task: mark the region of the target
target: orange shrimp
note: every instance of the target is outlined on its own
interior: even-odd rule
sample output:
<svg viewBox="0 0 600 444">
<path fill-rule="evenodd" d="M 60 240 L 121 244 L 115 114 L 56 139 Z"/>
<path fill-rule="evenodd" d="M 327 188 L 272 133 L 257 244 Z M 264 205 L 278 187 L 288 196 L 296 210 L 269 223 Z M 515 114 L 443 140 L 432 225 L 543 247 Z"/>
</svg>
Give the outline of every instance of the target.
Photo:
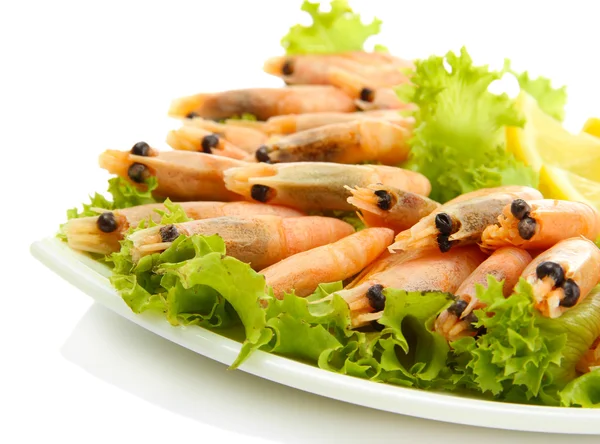
<svg viewBox="0 0 600 444">
<path fill-rule="evenodd" d="M 386 288 L 399 289 L 409 291 L 436 291 L 454 293 L 460 285 L 476 268 L 487 256 L 474 246 L 458 247 L 445 254 L 435 250 L 421 253 L 415 257 L 395 262 L 386 258 L 385 266 L 366 276 L 352 288 L 338 292 L 347 302 L 351 311 L 352 323 L 354 327 L 365 325 L 380 318 L 385 304 L 385 297 L 382 292 Z M 374 268 L 378 269 L 375 262 Z"/>
<path fill-rule="evenodd" d="M 345 113 L 335 112 L 325 112 L 285 115 L 272 117 L 265 122 L 263 130 L 270 134 L 289 134 L 297 132 L 337 123 L 345 123 L 366 118 L 374 118 L 383 119 L 412 131 L 414 123 L 414 118 L 402 116 L 397 110 L 372 110 L 370 111 Z"/>
<path fill-rule="evenodd" d="M 173 149 L 178 150 L 200 152 L 222 156 L 240 160 L 247 157 L 248 153 L 234 145 L 226 140 L 211 132 L 199 127 L 185 125 L 176 130 L 172 130 L 168 133 L 166 141 Z"/>
<path fill-rule="evenodd" d="M 342 281 L 353 276 L 376 259 L 393 240 L 393 231 L 385 228 L 369 228 L 356 233 L 330 244 L 321 246 L 289 257 L 261 271 L 265 277 L 267 286 L 272 287 L 275 296 L 281 299 L 286 292 L 293 292 L 298 296 L 304 297 L 313 293 L 320 283 L 326 283 Z"/>
<path fill-rule="evenodd" d="M 393 251 L 420 248 L 430 249 L 438 247 L 441 252 L 449 251 L 452 246 L 470 244 L 479 242 L 484 229 L 489 225 L 494 224 L 505 206 L 516 199 L 536 199 L 542 197 L 540 192 L 532 188 L 511 186 L 505 189 L 501 187 L 488 189 L 484 191 L 479 190 L 471 196 L 466 195 L 448 202 L 407 230 L 400 233 L 396 236 L 396 241 L 389 249 Z"/>
<path fill-rule="evenodd" d="M 346 187 L 352 196 L 347 199 L 348 202 L 359 209 L 359 215 L 362 221 L 369 227 L 384 227 L 391 228 L 397 233 L 411 227 L 424 217 L 430 214 L 440 206 L 440 204 L 423 196 L 391 187 L 377 184 L 372 184 L 367 187 L 358 187 L 354 188 Z"/>
<path fill-rule="evenodd" d="M 339 219 L 315 216 L 311 216 L 284 218 L 271 215 L 261 216 L 229 216 L 154 227 L 134 232 L 128 238 L 133 241 L 132 256 L 134 262 L 146 255 L 162 251 L 168 248 L 179 235 L 190 236 L 195 234 L 208 235 L 219 235 L 225 242 L 227 254 L 251 265 L 255 270 L 261 270 L 294 254 L 336 241 L 355 232 L 353 227 Z"/>
<path fill-rule="evenodd" d="M 565 239 L 581 235 L 591 240 L 595 240 L 600 234 L 600 214 L 592 207 L 584 203 L 550 199 L 526 201 L 522 199 L 516 199 L 510 204 L 506 205 L 498 219 L 498 224 L 488 226 L 483 233 L 481 247 L 490 250 L 504 246 L 512 245 L 528 249 L 546 249 Z"/>
<path fill-rule="evenodd" d="M 470 327 L 477 319 L 472 310 L 481 309 L 486 305 L 476 298 L 476 285 L 487 287 L 487 279 L 490 274 L 499 281 L 504 281 L 503 286 L 504 297 L 509 296 L 525 268 L 532 260 L 531 256 L 527 251 L 513 247 L 507 247 L 497 250 L 476 268 L 473 272 L 460 286 L 456 291 L 457 299 L 451 306 L 440 314 L 435 322 L 434 329 L 450 342 L 468 336 L 474 336 L 477 332 Z"/>
<path fill-rule="evenodd" d="M 587 296 L 592 289 L 600 282 L 600 249 L 591 241 L 583 237 L 576 237 L 560 241 L 556 245 L 537 256 L 527 267 L 520 276 L 532 285 L 536 308 L 546 317 L 555 318 L 560 316 L 567 310 L 576 305 Z"/>
<path fill-rule="evenodd" d="M 228 201 L 243 200 L 243 197 L 227 189 L 223 181 L 223 172 L 229 168 L 240 167 L 247 163 L 225 157 L 193 152 L 181 151 L 158 151 L 151 149 L 144 155 L 137 155 L 127 151 L 108 150 L 99 156 L 99 166 L 126 179 L 138 187 L 145 187 L 144 181 L 151 176 L 156 176 L 158 186 L 154 192 L 157 196 L 168 197 L 174 201 L 213 200 Z"/>
<path fill-rule="evenodd" d="M 214 121 L 203 119 L 199 117 L 195 117 L 190 119 L 185 119 L 184 125 L 203 129 L 212 133 L 227 141 L 243 150 L 247 153 L 254 153 L 256 149 L 266 142 L 268 137 L 262 129 L 254 127 L 242 126 L 231 122 L 225 123 L 218 123 Z M 263 123 L 261 122 L 252 122 L 255 123 Z"/>
<path fill-rule="evenodd" d="M 324 85 L 302 85 L 283 88 L 262 88 L 234 90 L 216 93 L 204 93 L 177 99 L 172 102 L 169 115 L 173 117 L 184 117 L 192 113 L 200 117 L 211 119 L 223 119 L 246 113 L 252 114 L 260 120 L 265 120 L 273 116 L 298 113 L 326 111 L 343 112 L 355 111 L 355 106 L 352 99 L 340 90 L 332 86 Z"/>
<path fill-rule="evenodd" d="M 343 186 L 367 186 L 373 183 L 381 183 L 426 196 L 430 191 L 430 184 L 427 178 L 418 173 L 394 167 L 379 165 L 351 165 L 317 162 L 299 162 L 272 165 L 263 163 L 246 165 L 242 167 L 229 169 L 225 173 L 225 182 L 228 189 L 243 196 L 248 200 L 283 205 L 304 210 L 350 210 L 354 208 L 346 201 L 350 194 Z"/>
<path fill-rule="evenodd" d="M 150 219 L 155 223 L 160 223 L 161 214 L 155 210 L 166 211 L 166 207 L 162 204 L 148 204 L 139 206 L 111 211 L 98 209 L 99 215 L 97 216 L 72 219 L 65 225 L 64 230 L 69 246 L 74 249 L 93 253 L 106 254 L 120 250 L 120 243 L 128 229 L 137 227 L 144 220 Z M 299 217 L 304 215 L 302 212 L 284 207 L 243 201 L 239 202 L 210 202 L 183 202 L 179 204 L 183 209 L 187 216 L 195 220 L 226 216 L 276 215 L 282 217 Z"/>
<path fill-rule="evenodd" d="M 327 125 L 282 137 L 275 141 L 264 145 L 256 151 L 256 157 L 257 161 L 274 163 L 307 161 L 320 162 L 332 162 L 352 164 L 370 161 L 379 161 L 385 164 L 395 165 L 407 159 L 410 149 L 408 142 L 412 134 L 406 129 L 382 119 L 370 118 L 344 123 L 339 123 Z"/>
</svg>

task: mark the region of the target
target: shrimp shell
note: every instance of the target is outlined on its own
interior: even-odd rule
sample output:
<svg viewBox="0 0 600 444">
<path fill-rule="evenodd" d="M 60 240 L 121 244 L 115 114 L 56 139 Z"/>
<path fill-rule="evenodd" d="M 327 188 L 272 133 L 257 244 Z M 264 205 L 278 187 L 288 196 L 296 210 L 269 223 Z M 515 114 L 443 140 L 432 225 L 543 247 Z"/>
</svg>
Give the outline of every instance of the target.
<svg viewBox="0 0 600 444">
<path fill-rule="evenodd" d="M 131 166 L 136 163 L 145 166 L 148 174 L 156 177 L 158 185 L 154 192 L 156 196 L 167 197 L 174 201 L 216 200 L 223 201 L 230 201 L 243 200 L 243 197 L 227 189 L 223 181 L 223 174 L 226 169 L 244 166 L 245 162 L 229 158 L 202 153 L 182 151 L 164 151 L 158 152 L 153 150 L 150 156 L 138 156 L 126 151 L 106 150 L 99 158 L 100 167 L 129 181 L 138 187 L 144 189 L 147 185 L 138 183 L 130 179 L 128 172 Z"/>
<path fill-rule="evenodd" d="M 160 223 L 162 215 L 155 210 L 164 211 L 168 210 L 163 204 L 156 203 L 144 205 L 111 211 L 117 226 L 114 231 L 109 233 L 101 231 L 98 227 L 98 216 L 72 219 L 65 224 L 64 232 L 70 247 L 77 250 L 101 254 L 107 254 L 120 250 L 120 242 L 128 229 L 137 227 L 142 221 L 150 219 L 155 223 Z M 183 202 L 179 203 L 187 216 L 195 220 L 226 216 L 275 215 L 282 217 L 299 217 L 304 215 L 302 212 L 285 207 L 240 201 L 242 202 Z"/>
<path fill-rule="evenodd" d="M 406 129 L 382 119 L 370 118 L 344 123 L 339 123 L 327 125 L 282 137 L 275 141 L 264 145 L 264 152 L 273 163 L 310 161 L 317 162 L 332 162 L 354 164 L 369 161 L 379 161 L 384 164 L 395 165 L 407 159 L 410 149 L 408 142 L 412 134 Z"/>
<path fill-rule="evenodd" d="M 246 158 L 248 153 L 215 134 L 202 128 L 185 125 L 176 130 L 172 130 L 168 133 L 166 141 L 173 149 L 178 150 L 198 152 L 204 152 L 208 154 L 212 154 L 240 160 Z M 216 146 L 212 146 L 204 148 L 206 137 L 216 137 L 217 142 Z"/>
<path fill-rule="evenodd" d="M 424 217 L 440 207 L 439 203 L 420 195 L 387 186 L 376 184 L 372 184 L 365 188 L 358 187 L 354 189 L 346 187 L 352 196 L 348 198 L 348 202 L 359 209 L 360 218 L 369 227 L 384 227 L 391 228 L 397 233 L 411 227 Z"/>
<path fill-rule="evenodd" d="M 275 296 L 281 299 L 285 293 L 293 290 L 296 295 L 303 297 L 312 294 L 319 284 L 341 281 L 353 276 L 375 260 L 393 240 L 393 231 L 385 228 L 370 228 L 358 232 L 333 243 L 315 248 L 289 257 L 259 272 L 264 275 L 268 286 L 272 287 Z"/>
<path fill-rule="evenodd" d="M 385 288 L 399 289 L 409 291 L 436 291 L 454 293 L 460 285 L 476 268 L 486 257 L 479 249 L 473 246 L 467 246 L 454 249 L 447 253 L 441 253 L 437 251 L 430 251 L 398 263 L 390 263 L 380 271 L 370 274 L 352 288 L 343 290 L 337 293 L 344 298 L 350 307 L 353 327 L 358 327 L 366 324 L 381 317 L 382 312 L 372 313 L 374 310 L 367 297 L 368 290 L 375 285 L 381 285 Z"/>
<path fill-rule="evenodd" d="M 287 206 L 304 210 L 350 210 L 354 208 L 346 201 L 350 194 L 343 186 L 367 186 L 373 183 L 381 183 L 410 191 L 418 194 L 427 195 L 430 191 L 430 183 L 425 177 L 418 173 L 394 167 L 378 165 L 348 165 L 318 162 L 301 162 L 270 165 L 264 163 L 229 169 L 225 173 L 225 182 L 228 189 L 243 196 L 248 200 L 254 200 Z M 255 191 L 262 191 L 258 196 Z"/>
<path fill-rule="evenodd" d="M 204 93 L 177 99 L 172 102 L 169 115 L 173 117 L 184 117 L 194 112 L 199 117 L 211 119 L 223 119 L 246 113 L 252 114 L 260 120 L 265 120 L 273 116 L 298 113 L 305 113 L 326 111 L 341 112 L 348 112 L 355 111 L 355 106 L 352 99 L 343 92 L 335 87 L 326 85 L 318 86 L 309 86 L 302 85 L 283 88 L 263 88 L 234 90 L 216 93 Z"/>
<path fill-rule="evenodd" d="M 541 193 L 533 188 L 525 187 L 509 187 L 507 192 L 500 187 L 477 193 L 472 197 L 465 196 L 460 199 L 455 199 L 443 205 L 429 215 L 425 217 L 409 229 L 398 234 L 395 243 L 390 247 L 391 251 L 419 248 L 431 249 L 437 247 L 445 251 L 453 246 L 469 244 L 479 242 L 484 229 L 488 226 L 494 224 L 504 208 L 507 204 L 518 198 L 525 199 L 532 199 L 541 198 Z M 448 227 L 449 233 L 441 233 L 436 226 L 436 217 L 441 214 L 446 214 L 451 220 L 452 226 Z"/>
<path fill-rule="evenodd" d="M 294 254 L 336 241 L 355 232 L 353 227 L 339 219 L 315 216 L 311 216 L 284 218 L 271 215 L 261 216 L 232 216 L 198 220 L 166 226 L 158 226 L 134 232 L 129 237 L 133 242 L 132 257 L 135 262 L 143 256 L 165 250 L 171 245 L 171 241 L 163 239 L 161 229 L 168 227 L 178 235 L 190 236 L 195 234 L 208 235 L 219 235 L 225 242 L 227 254 L 251 265 L 256 270 L 263 269 Z"/>
<path fill-rule="evenodd" d="M 537 267 L 544 262 L 549 262 L 559 265 L 564 274 L 564 286 L 569 279 L 578 287 L 579 295 L 573 306 L 581 302 L 600 281 L 600 249 L 591 241 L 583 237 L 575 237 L 560 241 L 556 245 L 535 257 L 523 272 L 521 276 L 532 285 L 535 302 L 535 306 L 544 316 L 552 318 L 560 317 L 569 307 L 562 306 L 565 295 L 565 289 L 561 286 L 557 287 L 554 279 L 549 275 L 538 278 Z"/>
<path fill-rule="evenodd" d="M 542 199 L 544 200 L 531 200 L 526 203 L 532 208 L 527 216 L 535 221 L 535 231 L 532 237 L 527 240 L 520 236 L 518 226 L 520 221 L 511 212 L 511 204 L 506 205 L 498 219 L 498 224 L 487 227 L 482 236 L 481 248 L 490 250 L 505 246 L 512 245 L 529 249 L 546 249 L 551 247 L 562 240 L 580 235 L 594 241 L 600 234 L 600 214 L 592 207 L 584 203 L 560 200 Z"/>
<path fill-rule="evenodd" d="M 476 268 L 462 283 L 456 291 L 459 300 L 468 303 L 460 315 L 455 314 L 450 308 L 445 310 L 438 316 L 433 328 L 450 342 L 468 336 L 474 336 L 476 332 L 471 326 L 468 317 L 475 310 L 486 306 L 476 298 L 476 284 L 487 288 L 487 279 L 490 274 L 499 281 L 503 281 L 503 290 L 505 298 L 509 296 L 524 270 L 533 258 L 527 251 L 513 247 L 506 247 L 496 251 Z"/>
<path fill-rule="evenodd" d="M 217 135 L 248 153 L 252 154 L 259 147 L 266 142 L 268 137 L 265 133 L 263 129 L 257 129 L 255 124 L 253 127 L 243 126 L 229 121 L 226 123 L 218 123 L 210 120 L 206 120 L 199 117 L 184 120 L 184 125 L 203 129 Z M 258 123 L 263 124 L 262 122 L 250 122 L 254 124 Z"/>
</svg>

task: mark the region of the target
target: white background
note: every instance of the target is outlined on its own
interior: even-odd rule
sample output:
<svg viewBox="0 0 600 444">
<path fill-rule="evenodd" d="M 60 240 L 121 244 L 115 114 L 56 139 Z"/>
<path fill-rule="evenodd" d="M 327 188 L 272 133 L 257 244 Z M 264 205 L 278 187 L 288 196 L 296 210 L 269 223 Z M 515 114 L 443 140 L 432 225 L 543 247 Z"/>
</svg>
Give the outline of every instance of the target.
<svg viewBox="0 0 600 444">
<path fill-rule="evenodd" d="M 0 443 L 60 440 L 64 442 L 162 442 L 180 440 L 199 442 L 369 442 L 386 439 L 396 442 L 498 442 L 561 443 L 568 438 L 480 429 L 414 419 L 370 410 L 309 395 L 238 372 L 226 372 L 225 367 L 159 338 L 101 308 L 33 260 L 27 251 L 30 242 L 54 233 L 68 208 L 85 200 L 89 192 L 105 190 L 107 175 L 96 166 L 97 155 L 106 148 L 126 149 L 141 139 L 159 148 L 167 148 L 163 138 L 174 123 L 165 117 L 170 100 L 176 96 L 228 88 L 277 85 L 281 82 L 260 72 L 264 58 L 281 53 L 278 40 L 299 18 L 299 1 L 236 0 L 159 2 L 104 1 L 100 2 L 0 2 L 0 180 L 4 203 L 0 212 L 2 251 L 0 343 Z M 490 8 L 491 2 L 376 1 L 351 1 L 358 10 L 384 19 L 384 28 L 378 40 L 400 56 L 411 58 L 458 49 L 465 43 L 476 60 L 500 65 L 504 57 L 511 57 L 516 68 L 543 74 L 569 86 L 568 127 L 577 131 L 587 116 L 600 115 L 599 14 L 593 2 L 502 2 L 502 9 Z M 576 442 L 597 442 L 597 438 L 578 437 Z"/>
</svg>

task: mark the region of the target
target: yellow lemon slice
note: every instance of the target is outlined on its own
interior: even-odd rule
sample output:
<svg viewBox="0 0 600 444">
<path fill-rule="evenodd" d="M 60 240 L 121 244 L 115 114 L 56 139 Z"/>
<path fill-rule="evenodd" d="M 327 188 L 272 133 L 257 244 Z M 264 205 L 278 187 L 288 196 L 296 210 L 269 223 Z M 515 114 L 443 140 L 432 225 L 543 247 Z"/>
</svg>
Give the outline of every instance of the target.
<svg viewBox="0 0 600 444">
<path fill-rule="evenodd" d="M 600 211 L 600 183 L 586 178 L 560 168 L 549 165 L 545 165 L 540 169 L 539 188 L 545 198 L 553 199 L 568 200 L 587 203 Z"/>
</svg>

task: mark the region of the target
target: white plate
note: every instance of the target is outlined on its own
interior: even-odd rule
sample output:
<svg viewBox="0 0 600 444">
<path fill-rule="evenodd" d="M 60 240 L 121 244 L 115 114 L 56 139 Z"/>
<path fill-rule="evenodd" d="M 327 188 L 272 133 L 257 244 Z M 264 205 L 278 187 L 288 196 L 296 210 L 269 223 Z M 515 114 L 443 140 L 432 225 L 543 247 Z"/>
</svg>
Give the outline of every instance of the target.
<svg viewBox="0 0 600 444">
<path fill-rule="evenodd" d="M 264 352 L 258 351 L 240 366 L 241 370 L 269 380 L 319 395 L 363 406 L 416 417 L 468 425 L 536 432 L 600 434 L 600 410 L 571 408 L 542 407 L 492 402 L 383 384 L 338 374 Z M 49 268 L 111 310 L 145 328 L 171 341 L 224 364 L 231 364 L 235 359 L 241 347 L 240 343 L 199 327 L 173 327 L 161 316 L 154 314 L 135 315 L 112 287 L 107 278 L 110 274 L 109 269 L 86 256 L 73 251 L 57 238 L 49 238 L 34 243 L 31 247 L 32 254 Z"/>
</svg>

